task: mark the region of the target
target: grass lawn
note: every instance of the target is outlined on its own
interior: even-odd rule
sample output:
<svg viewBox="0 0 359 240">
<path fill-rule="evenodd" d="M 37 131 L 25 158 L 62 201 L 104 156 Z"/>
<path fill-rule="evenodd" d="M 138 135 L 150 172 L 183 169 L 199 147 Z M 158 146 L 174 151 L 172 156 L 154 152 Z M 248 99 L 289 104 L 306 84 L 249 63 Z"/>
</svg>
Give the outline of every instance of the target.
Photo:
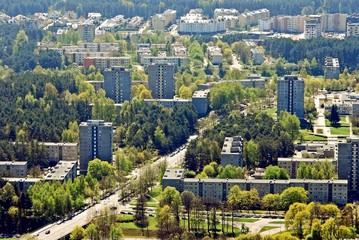
<svg viewBox="0 0 359 240">
<path fill-rule="evenodd" d="M 246 223 L 251 223 L 256 222 L 260 219 L 252 218 L 234 218 L 234 221 Z"/>
<path fill-rule="evenodd" d="M 315 135 L 311 133 L 313 132 L 306 130 L 300 130 L 301 135 L 302 134 L 304 142 L 305 141 L 326 141 L 327 139 L 327 137 L 325 136 Z"/>
<path fill-rule="evenodd" d="M 332 135 L 350 135 L 350 128 L 348 127 L 341 127 L 337 128 L 331 127 L 330 130 Z"/>
<path fill-rule="evenodd" d="M 228 222 L 228 224 L 224 224 L 224 231 L 230 233 L 232 232 L 232 227 L 231 223 Z M 202 221 L 200 224 L 200 228 L 205 229 L 203 230 L 207 231 L 207 222 Z M 233 231 L 235 234 L 236 235 L 240 234 L 241 230 L 239 228 L 233 227 Z M 216 225 L 217 232 L 221 232 L 222 230 L 222 224 L 218 223 Z M 181 226 L 187 228 L 187 224 L 188 224 L 187 220 L 181 220 Z M 192 224 L 192 221 L 191 222 Z"/>
<path fill-rule="evenodd" d="M 340 116 L 340 123 L 339 121 L 340 127 L 349 127 L 349 123 L 347 123 L 346 118 L 346 116 Z M 330 122 L 329 119 L 325 119 L 325 123 L 326 127 L 332 127 Z"/>
<path fill-rule="evenodd" d="M 269 222 L 269 224 L 285 224 L 285 221 L 271 221 L 273 222 Z"/>
<path fill-rule="evenodd" d="M 134 222 L 124 222 L 120 223 L 120 224 L 123 230 L 124 229 L 136 229 L 141 230 L 141 228 L 138 228 L 135 224 Z M 149 224 L 148 229 L 152 231 L 157 230 L 156 224 L 157 226 L 157 221 L 155 217 L 148 217 Z"/>
<path fill-rule="evenodd" d="M 279 227 L 273 226 L 265 226 L 259 231 L 262 232 L 266 231 L 277 228 Z"/>
</svg>

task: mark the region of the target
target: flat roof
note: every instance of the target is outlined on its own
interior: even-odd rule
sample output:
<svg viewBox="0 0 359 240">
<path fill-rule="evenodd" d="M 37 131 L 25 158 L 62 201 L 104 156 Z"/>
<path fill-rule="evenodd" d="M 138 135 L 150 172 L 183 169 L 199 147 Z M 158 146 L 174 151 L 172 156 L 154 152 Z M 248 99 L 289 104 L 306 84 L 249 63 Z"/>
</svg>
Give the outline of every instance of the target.
<svg viewBox="0 0 359 240">
<path fill-rule="evenodd" d="M 77 163 L 76 161 L 59 161 L 57 165 L 51 169 L 51 171 L 45 176 L 45 180 L 64 180 L 64 179 L 72 169 L 74 167 L 76 167 Z"/>
<path fill-rule="evenodd" d="M 163 179 L 175 179 L 182 178 L 185 170 L 183 169 L 166 169 L 166 170 L 164 174 Z"/>
<path fill-rule="evenodd" d="M 221 154 L 240 154 L 242 151 L 243 144 L 243 140 L 240 136 L 237 136 L 233 137 L 226 137 L 224 141 L 222 149 Z"/>
<path fill-rule="evenodd" d="M 294 161 L 295 162 L 321 162 L 326 161 L 331 162 L 336 161 L 332 158 L 278 158 L 278 162 L 290 162 Z"/>
<path fill-rule="evenodd" d="M 210 90 L 206 89 L 208 90 L 198 90 L 194 92 L 192 98 L 207 98 L 207 97 L 210 92 Z"/>
<path fill-rule="evenodd" d="M 27 161 L 0 161 L 0 165 L 10 165 L 23 166 L 27 165 Z"/>
<path fill-rule="evenodd" d="M 335 179 L 325 180 L 303 179 L 297 179 L 281 180 L 277 180 L 255 179 L 227 179 L 207 178 L 186 178 L 182 181 L 185 183 L 194 183 L 198 182 L 211 183 L 223 183 L 242 184 L 246 183 L 261 184 L 271 184 L 269 183 L 284 184 L 295 183 L 299 184 L 302 183 L 323 184 L 329 183 L 342 184 L 348 184 L 348 180 L 339 180 Z"/>
</svg>

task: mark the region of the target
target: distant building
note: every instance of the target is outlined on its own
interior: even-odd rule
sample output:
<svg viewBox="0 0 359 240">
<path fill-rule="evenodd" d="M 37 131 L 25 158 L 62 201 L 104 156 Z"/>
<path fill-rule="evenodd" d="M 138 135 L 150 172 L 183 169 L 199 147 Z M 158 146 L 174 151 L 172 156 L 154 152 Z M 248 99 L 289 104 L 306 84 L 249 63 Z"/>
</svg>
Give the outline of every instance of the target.
<svg viewBox="0 0 359 240">
<path fill-rule="evenodd" d="M 102 70 L 106 70 L 105 69 L 117 66 L 129 67 L 130 65 L 130 57 L 87 57 L 85 58 L 84 59 L 84 66 L 85 68 L 89 68 L 92 65 Z"/>
<path fill-rule="evenodd" d="M 95 43 L 81 42 L 83 43 L 79 43 L 79 48 L 82 48 L 87 49 L 91 52 L 119 52 L 120 48 L 120 44 L 116 42 L 107 42 Z"/>
<path fill-rule="evenodd" d="M 258 21 L 262 19 L 269 19 L 270 15 L 270 11 L 269 10 L 264 8 L 265 9 L 260 9 L 244 13 L 240 14 L 239 17 L 239 26 L 243 28 L 244 27 L 248 25 L 249 26 L 258 25 Z"/>
<path fill-rule="evenodd" d="M 346 26 L 347 14 L 335 13 L 333 14 L 325 14 L 324 19 L 324 23 L 325 32 L 335 32 L 339 33 L 347 31 L 346 30 Z"/>
<path fill-rule="evenodd" d="M 324 69 L 324 77 L 327 79 L 339 79 L 340 71 L 339 61 L 338 58 L 327 57 L 325 58 Z"/>
<path fill-rule="evenodd" d="M 295 114 L 299 119 L 304 119 L 304 80 L 297 77 L 298 76 L 287 75 L 282 78 L 278 79 L 278 83 L 277 84 L 278 88 L 277 109 L 278 117 L 281 111 L 286 111 L 291 114 Z"/>
<path fill-rule="evenodd" d="M 259 48 L 255 48 L 251 49 L 251 50 L 253 62 L 254 65 L 261 65 L 264 61 L 264 53 L 263 49 Z"/>
<path fill-rule="evenodd" d="M 115 103 L 122 103 L 125 101 L 130 101 L 131 99 L 131 70 L 127 69 L 123 67 L 112 67 L 112 68 L 104 71 L 104 88 L 106 92 L 106 96 L 114 100 Z"/>
<path fill-rule="evenodd" d="M 304 30 L 304 35 L 305 39 L 310 39 L 320 37 L 323 30 L 322 28 L 321 16 L 313 16 L 313 17 L 308 19 L 305 21 Z"/>
<path fill-rule="evenodd" d="M 27 176 L 27 161 L 0 161 L 0 177 L 7 177 L 18 178 L 22 178 Z"/>
<path fill-rule="evenodd" d="M 189 65 L 190 61 L 189 57 L 187 56 L 153 56 L 149 55 L 147 56 L 143 56 L 143 63 L 141 62 L 145 67 L 147 67 L 153 63 L 169 63 L 173 64 L 176 68 L 178 67 L 185 66 Z"/>
<path fill-rule="evenodd" d="M 143 101 L 144 103 L 149 105 L 156 104 L 162 106 L 166 108 L 174 108 L 176 105 L 177 107 L 187 105 L 185 106 L 190 106 L 192 105 L 192 101 L 187 99 L 183 99 L 175 98 L 173 99 L 144 99 Z"/>
<path fill-rule="evenodd" d="M 34 185 L 37 182 L 41 181 L 43 179 L 39 178 L 30 178 L 24 177 L 26 178 L 3 178 L 3 180 L 10 183 L 14 186 L 20 191 L 23 192 L 28 190 L 30 186 Z"/>
<path fill-rule="evenodd" d="M 359 37 L 359 14 L 355 15 L 352 15 L 347 18 L 346 27 L 346 36 L 349 37 Z"/>
<path fill-rule="evenodd" d="M 86 122 L 82 122 L 79 127 L 80 159 L 80 173 L 86 175 L 89 161 L 98 158 L 105 161 L 112 162 L 113 144 L 113 134 L 112 123 L 106 122 L 102 120 L 89 120 Z"/>
<path fill-rule="evenodd" d="M 104 89 L 104 81 L 86 81 L 89 83 L 93 86 L 96 92 L 97 92 L 101 89 Z"/>
<path fill-rule="evenodd" d="M 48 161 L 53 162 L 59 162 L 60 160 L 69 161 L 77 161 L 78 159 L 78 143 L 59 143 L 49 142 L 45 142 L 41 144 L 43 144 L 47 157 Z"/>
<path fill-rule="evenodd" d="M 226 201 L 230 190 L 234 186 L 238 186 L 243 190 L 250 191 L 252 188 L 257 190 L 260 198 L 262 198 L 268 194 L 280 194 L 289 187 L 301 187 L 308 191 L 308 197 L 309 201 L 326 203 L 331 202 L 340 205 L 345 205 L 348 201 L 348 180 L 323 180 L 301 179 L 280 180 L 244 179 L 225 179 L 209 178 L 205 179 L 191 178 L 184 178 L 183 169 L 168 169 L 165 173 L 162 183 L 163 188 L 170 186 L 175 187 L 179 192 L 187 191 L 191 191 L 197 196 L 203 198 L 214 198 L 220 201 Z"/>
<path fill-rule="evenodd" d="M 174 23 L 176 19 L 177 11 L 169 9 L 165 11 L 164 10 L 163 14 L 156 14 L 151 20 L 152 29 L 156 31 L 164 31 L 167 26 L 171 23 Z"/>
<path fill-rule="evenodd" d="M 80 24 L 78 26 L 78 30 L 80 39 L 85 42 L 93 42 L 93 41 L 95 37 L 95 26 L 94 24 L 89 22 L 84 22 L 86 23 Z"/>
<path fill-rule="evenodd" d="M 258 74 L 252 74 L 248 75 L 247 79 L 242 80 L 238 80 L 244 87 L 249 88 L 264 88 L 266 82 L 265 78 L 262 77 Z"/>
<path fill-rule="evenodd" d="M 210 109 L 210 91 L 208 90 L 203 90 L 205 91 L 198 90 L 193 93 L 192 99 L 192 103 L 197 113 L 200 117 L 205 116 L 207 115 Z"/>
<path fill-rule="evenodd" d="M 208 57 L 210 61 L 211 61 L 213 65 L 218 65 L 222 64 L 222 60 L 223 56 L 221 48 L 220 48 L 216 46 L 208 46 L 207 51 Z"/>
<path fill-rule="evenodd" d="M 219 18 L 217 17 L 232 16 L 238 16 L 239 14 L 238 10 L 231 8 L 233 9 L 231 9 L 218 8 L 214 10 L 214 19 Z"/>
<path fill-rule="evenodd" d="M 55 167 L 51 168 L 50 167 L 50 171 L 45 177 L 45 181 L 58 181 L 65 182 L 69 180 L 73 181 L 77 176 L 77 161 L 59 161 Z"/>
<path fill-rule="evenodd" d="M 156 99 L 173 99 L 174 97 L 175 84 L 174 75 L 174 65 L 167 63 L 152 63 L 148 68 L 148 76 L 149 88 L 152 94 L 152 97 Z"/>
<path fill-rule="evenodd" d="M 225 137 L 221 153 L 221 165 L 225 167 L 225 166 L 230 164 L 234 166 L 238 166 L 243 167 L 243 138 L 239 136 L 234 136 L 236 137 Z"/>
<path fill-rule="evenodd" d="M 192 10 L 185 16 L 181 17 L 179 21 L 178 22 L 178 33 L 181 34 L 212 34 L 216 33 L 225 32 L 226 28 L 225 22 L 224 19 L 207 19 L 203 17 L 202 12 L 203 11 L 192 11 Z"/>
<path fill-rule="evenodd" d="M 304 164 L 308 166 L 311 166 L 318 162 L 322 162 L 327 161 L 331 163 L 335 168 L 336 170 L 337 166 L 337 161 L 333 160 L 335 159 L 311 158 L 278 158 L 278 167 L 284 168 L 288 173 L 291 176 L 289 177 L 294 179 L 297 178 L 297 169 L 299 168 L 300 164 Z"/>
</svg>

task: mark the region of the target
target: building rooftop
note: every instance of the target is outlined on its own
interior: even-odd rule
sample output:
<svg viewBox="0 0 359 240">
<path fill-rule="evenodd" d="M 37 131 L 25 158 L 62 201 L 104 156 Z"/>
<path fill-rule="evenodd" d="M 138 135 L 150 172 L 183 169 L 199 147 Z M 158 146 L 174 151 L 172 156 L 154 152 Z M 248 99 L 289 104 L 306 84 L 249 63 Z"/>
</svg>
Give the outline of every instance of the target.
<svg viewBox="0 0 359 240">
<path fill-rule="evenodd" d="M 193 94 L 192 98 L 207 98 L 207 97 L 210 92 L 210 90 L 197 90 L 199 91 L 195 91 Z"/>
<path fill-rule="evenodd" d="M 166 171 L 163 177 L 163 179 L 175 179 L 182 178 L 184 174 L 184 169 L 166 169 Z"/>
<path fill-rule="evenodd" d="M 110 122 L 106 122 L 103 120 L 88 120 L 87 122 L 83 122 L 79 125 L 82 126 L 112 126 L 112 123 Z"/>
<path fill-rule="evenodd" d="M 334 159 L 330 158 L 278 158 L 278 162 L 286 162 L 290 161 L 299 162 L 319 162 L 326 161 L 331 162 L 335 161 Z"/>
<path fill-rule="evenodd" d="M 59 161 L 57 165 L 51 169 L 49 173 L 45 176 L 45 180 L 55 180 L 53 181 L 60 180 L 60 181 L 64 180 L 69 171 L 71 171 L 71 169 L 78 163 L 75 161 Z"/>
<path fill-rule="evenodd" d="M 325 180 L 303 179 L 297 179 L 281 180 L 277 180 L 255 179 L 227 179 L 207 178 L 186 178 L 182 181 L 185 183 L 195 183 L 199 182 L 210 183 L 228 183 L 237 184 L 244 183 L 263 184 L 267 184 L 271 183 L 280 184 L 291 184 L 289 183 L 298 184 L 304 183 L 323 184 L 329 183 L 342 184 L 348 184 L 348 180 L 335 180 L 337 179 L 329 180 Z"/>
<path fill-rule="evenodd" d="M 243 142 L 243 138 L 240 136 L 236 136 L 234 137 L 227 137 L 225 138 L 221 154 L 240 154 L 242 150 Z"/>
<path fill-rule="evenodd" d="M 338 58 L 326 57 L 325 60 L 325 66 L 328 67 L 339 67 L 339 62 Z"/>
<path fill-rule="evenodd" d="M 27 161 L 0 161 L 0 165 L 10 165 L 19 166 L 23 166 L 27 165 Z"/>
</svg>

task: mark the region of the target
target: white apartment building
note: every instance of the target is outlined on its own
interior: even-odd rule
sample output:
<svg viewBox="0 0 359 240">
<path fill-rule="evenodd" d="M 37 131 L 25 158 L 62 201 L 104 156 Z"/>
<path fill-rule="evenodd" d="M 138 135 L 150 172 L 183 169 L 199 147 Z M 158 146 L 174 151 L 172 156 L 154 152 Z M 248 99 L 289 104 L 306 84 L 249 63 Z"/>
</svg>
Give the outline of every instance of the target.
<svg viewBox="0 0 359 240">
<path fill-rule="evenodd" d="M 225 32 L 226 28 L 225 21 L 222 19 L 208 19 L 204 18 L 202 14 L 198 13 L 189 13 L 185 16 L 181 17 L 179 21 L 178 22 L 178 33 L 183 34 L 205 34 L 216 33 Z"/>
</svg>

